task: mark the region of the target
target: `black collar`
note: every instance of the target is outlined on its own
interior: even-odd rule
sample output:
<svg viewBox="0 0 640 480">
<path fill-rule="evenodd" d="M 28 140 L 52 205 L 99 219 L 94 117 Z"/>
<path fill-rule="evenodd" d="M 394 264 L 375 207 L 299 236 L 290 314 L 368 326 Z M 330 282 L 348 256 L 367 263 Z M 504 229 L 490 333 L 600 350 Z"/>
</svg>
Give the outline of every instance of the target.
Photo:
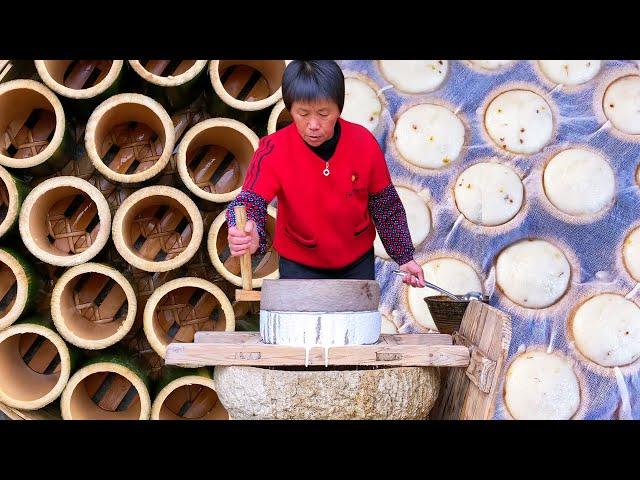
<svg viewBox="0 0 640 480">
<path fill-rule="evenodd" d="M 310 145 L 305 141 L 305 144 L 317 155 L 324 160 L 327 161 L 332 157 L 335 152 L 338 142 L 340 136 L 341 128 L 340 121 L 338 120 L 334 128 L 334 134 L 332 138 L 326 141 L 320 145 L 315 147 Z"/>
</svg>

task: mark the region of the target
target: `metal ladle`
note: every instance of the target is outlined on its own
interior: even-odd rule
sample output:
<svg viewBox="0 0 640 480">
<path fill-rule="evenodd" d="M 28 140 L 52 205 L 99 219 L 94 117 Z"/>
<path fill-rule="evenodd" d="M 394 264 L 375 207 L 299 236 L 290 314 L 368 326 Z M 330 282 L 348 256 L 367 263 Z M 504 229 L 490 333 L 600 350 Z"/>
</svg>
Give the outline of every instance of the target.
<svg viewBox="0 0 640 480">
<path fill-rule="evenodd" d="M 451 298 L 457 301 L 464 301 L 477 300 L 481 301 L 486 300 L 485 296 L 480 292 L 472 291 L 460 296 L 451 293 L 432 283 L 425 280 L 425 287 L 431 288 L 438 291 Z M 394 270 L 394 274 L 404 277 L 406 274 L 406 272 L 399 270 Z M 418 288 L 424 288 L 423 286 Z"/>
</svg>

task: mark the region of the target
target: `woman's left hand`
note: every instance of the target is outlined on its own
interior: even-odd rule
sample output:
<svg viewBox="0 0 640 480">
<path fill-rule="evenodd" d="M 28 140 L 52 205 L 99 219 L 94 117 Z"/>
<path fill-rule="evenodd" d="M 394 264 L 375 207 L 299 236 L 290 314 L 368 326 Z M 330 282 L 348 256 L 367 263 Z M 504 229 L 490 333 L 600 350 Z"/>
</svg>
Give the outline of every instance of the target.
<svg viewBox="0 0 640 480">
<path fill-rule="evenodd" d="M 422 267 L 414 260 L 413 260 L 400 266 L 400 270 L 407 273 L 403 278 L 403 283 L 416 287 L 424 287 L 425 285 L 424 273 Z"/>
</svg>

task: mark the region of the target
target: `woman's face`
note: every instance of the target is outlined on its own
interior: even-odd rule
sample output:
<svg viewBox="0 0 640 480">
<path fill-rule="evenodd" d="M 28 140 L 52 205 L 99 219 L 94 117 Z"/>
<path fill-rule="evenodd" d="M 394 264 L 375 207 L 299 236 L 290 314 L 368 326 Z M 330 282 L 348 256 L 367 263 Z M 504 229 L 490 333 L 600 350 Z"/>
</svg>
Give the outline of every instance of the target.
<svg viewBox="0 0 640 480">
<path fill-rule="evenodd" d="M 290 113 L 296 126 L 298 132 L 303 139 L 311 146 L 318 146 L 333 137 L 335 124 L 341 114 L 337 104 L 331 100 L 319 100 L 314 102 L 293 102 Z"/>
</svg>

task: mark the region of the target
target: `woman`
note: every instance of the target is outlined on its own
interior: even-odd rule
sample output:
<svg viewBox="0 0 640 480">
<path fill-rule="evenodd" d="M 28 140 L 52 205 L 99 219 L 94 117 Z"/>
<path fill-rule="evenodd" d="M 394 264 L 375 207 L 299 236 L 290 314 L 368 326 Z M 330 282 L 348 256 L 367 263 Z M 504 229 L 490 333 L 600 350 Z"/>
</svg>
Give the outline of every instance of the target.
<svg viewBox="0 0 640 480">
<path fill-rule="evenodd" d="M 377 230 L 388 254 L 400 266 L 400 270 L 412 274 L 404 276 L 403 281 L 413 286 L 424 286 L 423 270 L 413 259 L 414 249 L 407 224 L 406 213 L 391 179 L 383 153 L 375 138 L 366 128 L 339 118 L 344 104 L 345 87 L 343 73 L 335 61 L 292 61 L 285 70 L 282 84 L 283 100 L 293 120 L 292 124 L 261 139 L 247 172 L 242 191 L 229 205 L 226 214 L 228 222 L 228 242 L 232 256 L 242 255 L 246 252 L 262 254 L 266 251 L 265 221 L 268 204 L 276 197 L 278 210 L 274 246 L 280 257 L 279 278 L 314 279 L 375 279 L 375 259 L 373 245 Z M 244 204 L 247 212 L 247 222 L 244 232 L 237 228 L 233 207 Z"/>
</svg>

